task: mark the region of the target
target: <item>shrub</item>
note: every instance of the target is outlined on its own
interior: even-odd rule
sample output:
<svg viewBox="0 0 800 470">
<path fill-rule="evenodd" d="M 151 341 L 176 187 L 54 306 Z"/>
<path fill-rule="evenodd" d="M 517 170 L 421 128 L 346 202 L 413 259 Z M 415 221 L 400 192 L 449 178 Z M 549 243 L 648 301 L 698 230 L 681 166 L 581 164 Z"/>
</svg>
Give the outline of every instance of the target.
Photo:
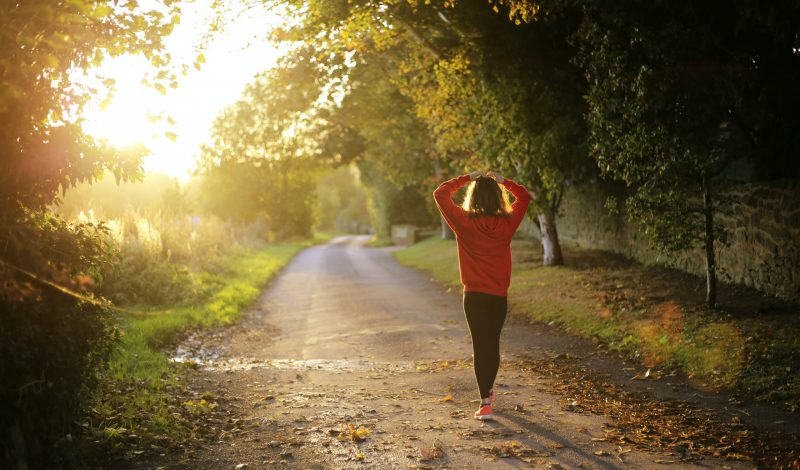
<svg viewBox="0 0 800 470">
<path fill-rule="evenodd" d="M 103 304 L 75 291 L 84 291 L 94 283 L 88 273 L 96 272 L 103 261 L 105 229 L 91 224 L 69 224 L 51 214 L 22 210 L 9 222 L 1 225 L 0 238 L 5 246 L 0 267 L 0 384 L 0 465 L 15 463 L 35 468 L 51 466 L 54 461 L 66 458 L 64 443 L 72 422 L 80 413 L 88 390 L 93 386 L 97 372 L 105 366 L 118 333 L 114 327 L 110 310 Z"/>
</svg>

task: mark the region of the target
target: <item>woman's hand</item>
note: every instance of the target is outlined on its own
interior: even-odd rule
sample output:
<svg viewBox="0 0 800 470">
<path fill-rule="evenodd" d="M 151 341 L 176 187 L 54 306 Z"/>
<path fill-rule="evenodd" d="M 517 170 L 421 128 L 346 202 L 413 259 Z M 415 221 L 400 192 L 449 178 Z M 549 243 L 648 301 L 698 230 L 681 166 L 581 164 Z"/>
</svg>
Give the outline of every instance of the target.
<svg viewBox="0 0 800 470">
<path fill-rule="evenodd" d="M 504 177 L 493 171 L 489 171 L 484 175 L 491 178 L 495 180 L 498 184 L 502 184 L 504 180 Z"/>
<path fill-rule="evenodd" d="M 468 174 L 469 177 L 471 181 L 473 181 L 480 177 L 487 176 L 485 172 L 478 170 L 480 171 L 475 171 Z"/>
</svg>

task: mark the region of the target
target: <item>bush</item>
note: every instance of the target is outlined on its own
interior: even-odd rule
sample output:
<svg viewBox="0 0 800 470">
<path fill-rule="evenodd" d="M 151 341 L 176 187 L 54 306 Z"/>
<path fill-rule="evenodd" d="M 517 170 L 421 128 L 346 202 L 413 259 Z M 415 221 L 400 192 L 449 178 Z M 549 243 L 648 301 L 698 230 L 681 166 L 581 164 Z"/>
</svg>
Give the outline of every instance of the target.
<svg viewBox="0 0 800 470">
<path fill-rule="evenodd" d="M 166 304 L 178 304 L 187 299 L 195 299 L 199 293 L 199 284 L 190 270 L 185 266 L 164 261 L 154 260 L 141 256 L 124 256 L 113 268 L 103 273 L 104 279 L 100 292 L 116 304 L 127 305 L 147 305 L 154 306 Z"/>
<path fill-rule="evenodd" d="M 129 208 L 121 218 L 108 221 L 110 229 L 110 244 L 115 247 L 114 262 L 106 266 L 100 273 L 101 283 L 99 292 L 116 304 L 157 306 L 167 304 L 179 304 L 188 301 L 202 300 L 205 288 L 197 273 L 201 271 L 223 253 L 237 246 L 237 239 L 255 238 L 248 227 L 236 228 L 212 216 L 189 216 L 160 211 L 141 211 Z"/>
<path fill-rule="evenodd" d="M 6 465 L 26 460 L 30 468 L 38 468 L 69 457 L 63 444 L 73 421 L 79 414 L 96 379 L 96 372 L 106 364 L 113 346 L 118 337 L 109 309 L 89 302 L 79 301 L 53 289 L 42 290 L 40 299 L 31 299 L 21 302 L 0 300 L 3 326 L 0 330 L 0 381 L 4 385 L 0 390 L 0 434 L 3 444 L 0 454 Z"/>
<path fill-rule="evenodd" d="M 6 205 L 0 216 L 0 243 L 3 247 L 0 263 L 0 379 L 0 463 L 29 463 L 30 468 L 48 466 L 56 457 L 73 420 L 79 413 L 97 372 L 107 363 L 112 346 L 117 338 L 110 311 L 105 305 L 88 297 L 86 291 L 94 286 L 95 276 L 106 262 L 108 230 L 102 225 L 86 223 L 70 224 L 50 212 Z"/>
</svg>

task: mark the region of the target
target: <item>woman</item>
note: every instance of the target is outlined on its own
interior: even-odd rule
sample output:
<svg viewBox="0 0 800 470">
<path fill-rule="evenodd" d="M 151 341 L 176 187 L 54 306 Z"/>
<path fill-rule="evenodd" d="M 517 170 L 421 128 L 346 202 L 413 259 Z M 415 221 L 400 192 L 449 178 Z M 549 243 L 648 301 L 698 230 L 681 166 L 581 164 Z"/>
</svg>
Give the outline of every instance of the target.
<svg viewBox="0 0 800 470">
<path fill-rule="evenodd" d="M 510 281 L 511 264 L 510 241 L 521 222 L 531 199 L 529 192 L 522 186 L 493 172 L 476 171 L 442 183 L 434 192 L 434 198 L 441 214 L 456 235 L 461 282 L 464 286 L 463 306 L 472 339 L 474 356 L 474 369 L 482 402 L 473 417 L 480 420 L 492 420 L 493 387 L 500 361 L 499 340 L 507 311 L 507 292 Z M 453 193 L 471 181 L 462 208 L 456 205 L 451 198 Z M 500 185 L 509 190 L 515 198 L 513 205 L 509 205 L 507 197 Z"/>
</svg>

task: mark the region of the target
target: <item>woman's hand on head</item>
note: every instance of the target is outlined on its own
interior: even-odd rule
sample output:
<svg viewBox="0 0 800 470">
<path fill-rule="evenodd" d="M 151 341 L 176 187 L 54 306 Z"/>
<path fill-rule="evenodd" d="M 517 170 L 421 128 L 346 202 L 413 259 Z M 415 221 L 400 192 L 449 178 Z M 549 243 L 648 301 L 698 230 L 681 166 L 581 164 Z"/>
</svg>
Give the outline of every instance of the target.
<svg viewBox="0 0 800 470">
<path fill-rule="evenodd" d="M 486 172 L 486 176 L 491 178 L 495 180 L 498 184 L 502 184 L 505 178 L 499 174 L 493 171 Z"/>
<path fill-rule="evenodd" d="M 469 178 L 473 181 L 480 177 L 485 176 L 487 176 L 485 172 L 478 170 L 480 171 L 474 171 L 468 174 Z"/>
</svg>

